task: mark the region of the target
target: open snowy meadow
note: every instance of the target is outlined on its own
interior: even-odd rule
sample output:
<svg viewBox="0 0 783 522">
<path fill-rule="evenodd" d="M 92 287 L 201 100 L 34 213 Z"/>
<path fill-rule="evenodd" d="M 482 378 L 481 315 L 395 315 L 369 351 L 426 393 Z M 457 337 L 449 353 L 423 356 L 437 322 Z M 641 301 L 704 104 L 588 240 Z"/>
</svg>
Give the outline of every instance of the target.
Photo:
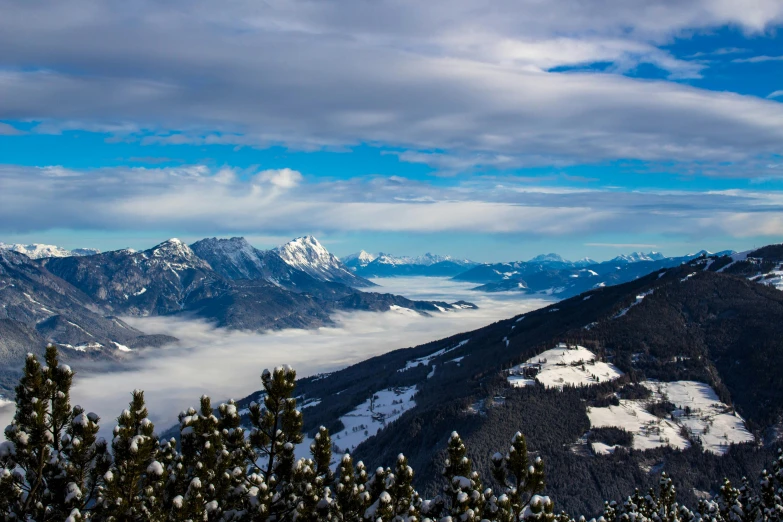
<svg viewBox="0 0 783 522">
<path fill-rule="evenodd" d="M 114 418 L 125 408 L 134 389 L 144 389 L 151 419 L 161 431 L 174 424 L 178 412 L 197 403 L 202 394 L 210 395 L 214 401 L 241 398 L 260 388 L 260 374 L 264 369 L 283 364 L 293 365 L 300 377 L 336 370 L 394 349 L 410 347 L 480 327 L 498 320 L 546 306 L 551 301 L 512 294 L 487 294 L 469 291 L 475 284 L 456 282 L 443 278 L 409 277 L 372 280 L 382 286 L 373 290 L 399 294 L 414 299 L 454 301 L 465 300 L 477 304 L 479 309 L 442 313 L 427 317 L 403 308 L 384 313 L 364 312 L 341 313 L 334 316 L 337 325 L 313 330 L 293 329 L 264 333 L 219 329 L 204 321 L 170 317 L 124 318 L 131 325 L 149 334 L 169 334 L 181 341 L 163 348 L 146 350 L 122 368 L 95 367 L 76 375 L 71 401 L 99 414 L 105 434 L 114 425 Z M 13 415 L 13 405 L 0 406 L 0 425 L 7 426 Z"/>
</svg>

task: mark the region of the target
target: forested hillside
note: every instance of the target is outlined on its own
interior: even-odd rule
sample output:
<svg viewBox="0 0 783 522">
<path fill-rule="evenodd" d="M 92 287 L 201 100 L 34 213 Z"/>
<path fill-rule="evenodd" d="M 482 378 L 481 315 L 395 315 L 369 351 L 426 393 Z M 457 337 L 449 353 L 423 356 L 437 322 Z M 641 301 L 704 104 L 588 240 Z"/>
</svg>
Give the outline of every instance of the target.
<svg viewBox="0 0 783 522">
<path fill-rule="evenodd" d="M 530 447 L 549 462 L 549 492 L 561 499 L 568 512 L 599 513 L 604 498 L 614 498 L 629 487 L 654 483 L 660 470 L 673 472 L 682 497 L 692 503 L 709 492 L 717 492 L 724 474 L 735 480 L 757 473 L 768 459 L 783 407 L 783 387 L 778 369 L 783 362 L 783 340 L 778 326 L 783 318 L 783 292 L 735 275 L 704 270 L 709 261 L 701 259 L 614 287 L 600 288 L 533 312 L 443 340 L 377 357 L 335 373 L 300 380 L 300 397 L 310 403 L 305 429 L 310 433 L 321 423 L 332 429 L 337 447 L 351 449 L 372 466 L 384 462 L 403 452 L 419 471 L 415 482 L 424 493 L 434 493 L 449 433 L 456 428 L 476 451 L 472 456 L 481 471 L 489 472 L 490 462 L 482 452 L 507 440 L 519 428 L 527 434 Z M 742 417 L 757 443 L 722 446 L 723 457 L 702 450 L 699 438 L 694 432 L 682 435 L 689 449 L 677 450 L 662 444 L 656 449 L 639 450 L 627 444 L 606 457 L 591 450 L 591 442 L 615 443 L 608 433 L 591 434 L 589 410 L 638 398 L 638 383 L 652 380 L 704 383 L 714 390 L 725 409 Z M 547 389 L 539 384 L 519 389 L 508 385 L 508 370 L 560 342 L 578 343 L 620 370 L 622 378 L 581 388 Z M 410 406 L 398 407 L 379 421 L 369 417 L 364 432 L 345 434 L 344 423 L 361 414 L 363 401 L 395 392 L 406 399 L 414 388 Z M 673 404 L 649 405 L 653 413 L 668 418 L 677 410 Z M 255 398 L 255 394 L 239 403 L 245 405 Z"/>
<path fill-rule="evenodd" d="M 296 400 L 296 371 L 286 366 L 262 372 L 263 400 L 249 405 L 249 428 L 242 428 L 237 405 L 232 400 L 214 408 L 208 396 L 201 396 L 199 409 L 191 407 L 179 414 L 178 439 L 159 439 L 149 418 L 142 390 L 133 391 L 129 407 L 118 416 L 111 445 L 98 436 L 100 419 L 94 413 L 69 403 L 73 371 L 59 362 L 55 346 L 47 347 L 44 366 L 32 353 L 27 359 L 16 397 L 16 414 L 0 446 L 0 512 L 5 520 L 63 520 L 67 522 L 133 520 L 178 521 L 318 521 L 323 520 L 391 522 L 424 520 L 574 522 L 577 518 L 561 511 L 556 515 L 557 500 L 546 494 L 549 462 L 537 451 L 530 451 L 525 437 L 518 430 L 508 439 L 497 441 L 502 453 L 475 446 L 471 453 L 456 430 L 448 434 L 436 492 L 418 492 L 414 485 L 419 469 L 401 453 L 391 460 L 392 466 L 370 468 L 347 453 L 333 458 L 334 442 L 327 427 L 318 427 L 305 457 L 298 457 L 295 449 L 303 443 L 303 416 Z M 761 474 L 758 489 L 745 482 L 740 488 L 725 480 L 715 497 L 705 496 L 693 510 L 678 502 L 678 488 L 665 471 L 657 475 L 648 493 L 630 492 L 623 481 L 607 475 L 598 477 L 583 468 L 571 468 L 570 474 L 600 480 L 604 488 L 628 500 L 603 504 L 602 515 L 607 522 L 661 520 L 675 522 L 707 519 L 714 522 L 776 520 L 783 507 L 783 453 Z M 547 416 L 547 411 L 522 406 L 509 412 L 520 416 Z M 566 391 L 564 407 L 573 407 L 578 396 Z M 723 459 L 732 475 L 739 471 L 734 460 Z M 703 466 L 678 470 L 684 472 L 703 471 Z M 557 445 L 557 433 L 546 439 Z M 621 462 L 612 462 L 609 468 L 617 470 Z M 577 490 L 570 493 L 577 498 L 584 493 Z M 489 465 L 490 473 L 479 471 Z"/>
</svg>

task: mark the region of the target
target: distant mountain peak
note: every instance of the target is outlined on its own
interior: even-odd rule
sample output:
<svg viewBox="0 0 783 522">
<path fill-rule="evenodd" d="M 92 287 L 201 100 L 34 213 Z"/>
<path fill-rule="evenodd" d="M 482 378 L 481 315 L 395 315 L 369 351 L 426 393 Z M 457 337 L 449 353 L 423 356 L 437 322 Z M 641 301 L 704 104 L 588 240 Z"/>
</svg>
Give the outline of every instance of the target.
<svg viewBox="0 0 783 522">
<path fill-rule="evenodd" d="M 367 252 L 363 250 L 352 254 L 351 254 L 342 258 L 341 261 L 347 266 L 352 268 L 359 267 L 363 267 L 374 261 L 378 256 Z"/>
<path fill-rule="evenodd" d="M 667 258 L 662 253 L 653 251 L 646 253 L 640 251 L 638 252 L 633 252 L 629 254 L 622 254 L 612 259 L 611 261 L 622 263 L 631 263 L 647 261 L 659 261 Z"/>
<path fill-rule="evenodd" d="M 339 265 L 339 260 L 325 249 L 314 236 L 309 235 L 298 237 L 275 249 L 284 260 L 290 264 L 296 264 L 317 266 L 320 265 Z"/>
<path fill-rule="evenodd" d="M 209 264 L 198 256 L 189 246 L 177 238 L 171 238 L 142 253 L 146 258 L 159 259 L 171 264 L 171 268 L 175 270 L 180 270 L 188 268 L 209 268 Z"/>
<path fill-rule="evenodd" d="M 373 286 L 370 282 L 356 275 L 341 262 L 337 257 L 332 254 L 312 235 L 306 235 L 292 240 L 274 250 L 281 259 L 290 266 L 303 271 L 316 278 L 323 281 L 339 282 L 353 286 Z"/>
<path fill-rule="evenodd" d="M 571 263 L 567 260 L 561 256 L 555 253 L 550 253 L 548 254 L 543 254 L 536 256 L 527 262 L 534 263 Z"/>
<path fill-rule="evenodd" d="M 23 254 L 32 259 L 36 259 L 56 257 L 65 257 L 93 255 L 101 252 L 96 249 L 82 248 L 70 250 L 54 245 L 41 244 L 35 243 L 26 245 L 24 244 L 7 244 L 0 242 L 0 249 L 14 251 Z"/>
</svg>

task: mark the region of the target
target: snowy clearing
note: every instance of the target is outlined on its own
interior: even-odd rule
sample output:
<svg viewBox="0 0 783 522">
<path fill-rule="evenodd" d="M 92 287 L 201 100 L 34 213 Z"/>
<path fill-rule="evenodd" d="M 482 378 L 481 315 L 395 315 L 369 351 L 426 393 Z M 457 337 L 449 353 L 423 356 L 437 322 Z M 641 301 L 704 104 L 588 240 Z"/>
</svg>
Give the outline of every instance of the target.
<svg viewBox="0 0 783 522">
<path fill-rule="evenodd" d="M 721 402 L 713 389 L 708 384 L 692 381 L 678 381 L 669 383 L 651 382 L 643 383 L 658 395 L 667 399 L 680 409 L 673 412 L 676 421 L 690 432 L 691 436 L 698 437 L 705 450 L 718 454 L 724 454 L 730 444 L 751 442 L 755 439 L 745 426 L 744 420 L 727 405 Z"/>
<path fill-rule="evenodd" d="M 382 430 L 389 423 L 400 417 L 404 412 L 414 408 L 416 404 L 412 398 L 416 391 L 416 386 L 411 387 L 391 388 L 376 392 L 373 396 L 339 419 L 345 425 L 342 431 L 331 434 L 332 442 L 336 448 L 334 454 L 338 456 L 346 452 L 351 452 L 361 443 Z M 309 457 L 309 447 L 313 440 L 307 437 L 296 449 L 296 458 Z"/>
<path fill-rule="evenodd" d="M 725 454 L 731 444 L 751 442 L 755 439 L 745 426 L 743 419 L 718 399 L 717 395 L 709 385 L 693 381 L 682 381 L 668 382 L 646 381 L 641 383 L 653 392 L 650 398 L 642 400 L 621 400 L 620 405 L 603 408 L 588 408 L 591 428 L 614 427 L 624 429 L 634 435 L 632 448 L 642 450 L 665 446 L 683 450 L 691 445 L 689 439 L 698 439 L 705 450 L 718 455 Z M 669 401 L 677 407 L 667 418 L 656 417 L 646 410 L 649 405 Z M 613 452 L 614 448 L 601 443 L 593 443 L 593 451 L 597 454 Z"/>
<path fill-rule="evenodd" d="M 606 408 L 589 408 L 588 412 L 591 428 L 614 427 L 624 429 L 633 434 L 633 448 L 641 450 L 667 446 L 682 450 L 690 446 L 688 440 L 681 436 L 679 426 L 673 421 L 658 418 L 645 410 L 642 401 L 635 401 L 621 400 L 619 406 L 610 406 Z M 593 449 L 597 453 L 603 449 L 594 445 Z"/>
<path fill-rule="evenodd" d="M 468 343 L 469 339 L 467 339 L 460 342 L 456 345 L 452 347 L 439 350 L 427 356 L 412 360 L 407 362 L 405 367 L 397 371 L 402 372 L 420 365 L 428 366 L 434 359 L 463 346 Z"/>
<path fill-rule="evenodd" d="M 596 360 L 596 356 L 589 350 L 581 346 L 568 346 L 561 342 L 557 347 L 546 351 L 509 370 L 508 382 L 513 386 L 517 387 L 530 385 L 534 380 L 550 388 L 562 388 L 566 386 L 587 386 L 616 379 L 623 373 L 613 365 Z"/>
<path fill-rule="evenodd" d="M 633 303 L 616 314 L 612 319 L 616 319 L 626 315 L 631 308 L 641 303 L 644 299 L 646 297 L 650 295 L 654 292 L 654 289 L 651 289 L 638 295 Z"/>
</svg>

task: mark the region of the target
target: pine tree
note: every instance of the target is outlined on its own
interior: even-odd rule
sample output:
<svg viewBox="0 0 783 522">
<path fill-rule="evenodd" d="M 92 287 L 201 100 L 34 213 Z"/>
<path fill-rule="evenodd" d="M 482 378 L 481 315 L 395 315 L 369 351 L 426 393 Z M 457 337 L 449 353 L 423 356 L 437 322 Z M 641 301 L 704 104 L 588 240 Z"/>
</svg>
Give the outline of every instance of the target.
<svg viewBox="0 0 783 522">
<path fill-rule="evenodd" d="M 507 454 L 503 455 L 499 453 L 494 454 L 492 460 L 492 473 L 495 480 L 502 487 L 502 496 L 506 497 L 510 509 L 516 519 L 532 509 L 531 505 L 535 494 L 544 490 L 544 478 L 543 461 L 540 457 L 536 457 L 531 466 L 525 437 L 521 433 L 517 432 L 512 439 L 511 445 Z M 546 509 L 547 505 L 543 497 L 536 498 L 541 504 L 537 508 Z"/>
<path fill-rule="evenodd" d="M 114 463 L 104 477 L 105 486 L 99 493 L 99 514 L 109 521 L 122 521 L 150 520 L 163 516 L 163 501 L 154 494 L 163 490 L 163 467 L 156 459 L 159 443 L 154 435 L 154 425 L 147 417 L 147 411 L 144 401 L 143 391 L 135 389 L 128 409 L 124 410 L 117 419 L 118 423 L 113 430 L 112 450 Z"/>
<path fill-rule="evenodd" d="M 397 463 L 389 492 L 392 498 L 394 520 L 399 522 L 411 520 L 418 520 L 420 510 L 421 500 L 413 485 L 414 471 L 409 465 L 407 460 L 403 454 L 398 454 Z"/>
<path fill-rule="evenodd" d="M 72 411 L 72 420 L 63 439 L 63 468 L 68 478 L 66 496 L 62 501 L 70 516 L 75 516 L 74 509 L 79 513 L 89 513 L 90 507 L 94 502 L 105 473 L 110 469 L 112 459 L 106 441 L 98 438 L 99 426 L 99 417 L 93 413 L 87 413 L 79 406 L 75 406 Z"/>
<path fill-rule="evenodd" d="M 296 400 L 292 397 L 297 373 L 288 365 L 275 368 L 272 372 L 265 370 L 262 375 L 262 384 L 264 388 L 264 407 L 252 402 L 249 409 L 252 428 L 248 439 L 250 464 L 255 470 L 251 477 L 254 498 L 250 503 L 259 515 L 278 518 L 285 518 L 292 515 L 298 504 L 293 483 L 294 461 L 294 446 L 302 442 L 302 416 L 300 411 L 296 409 Z"/>
<path fill-rule="evenodd" d="M 472 464 L 467 455 L 467 450 L 465 446 L 457 432 L 452 432 L 447 445 L 447 456 L 443 473 L 447 483 L 444 487 L 444 493 L 449 502 L 449 511 L 451 516 L 465 522 L 481 519 L 484 500 L 481 481 L 478 473 L 472 470 Z"/>
<path fill-rule="evenodd" d="M 339 479 L 335 488 L 336 492 L 335 498 L 336 506 L 335 512 L 337 520 L 346 521 L 359 520 L 369 505 L 370 495 L 366 490 L 366 484 L 368 477 L 363 463 L 359 462 L 354 468 L 352 456 L 347 453 L 342 458 L 339 467 Z"/>
<path fill-rule="evenodd" d="M 5 430 L 6 442 L 0 446 L 0 461 L 3 471 L 0 475 L 0 490 L 3 494 L 3 508 L 19 518 L 31 517 L 37 520 L 53 519 L 67 516 L 65 503 L 76 504 L 82 497 L 85 483 L 71 476 L 63 456 L 64 443 L 68 442 L 65 429 L 70 426 L 73 415 L 70 405 L 70 390 L 73 373 L 67 365 L 60 365 L 56 347 L 50 344 L 46 349 L 45 359 L 48 366 L 42 367 L 33 353 L 28 355 L 20 382 L 16 389 L 16 411 L 13 421 Z"/>
</svg>

